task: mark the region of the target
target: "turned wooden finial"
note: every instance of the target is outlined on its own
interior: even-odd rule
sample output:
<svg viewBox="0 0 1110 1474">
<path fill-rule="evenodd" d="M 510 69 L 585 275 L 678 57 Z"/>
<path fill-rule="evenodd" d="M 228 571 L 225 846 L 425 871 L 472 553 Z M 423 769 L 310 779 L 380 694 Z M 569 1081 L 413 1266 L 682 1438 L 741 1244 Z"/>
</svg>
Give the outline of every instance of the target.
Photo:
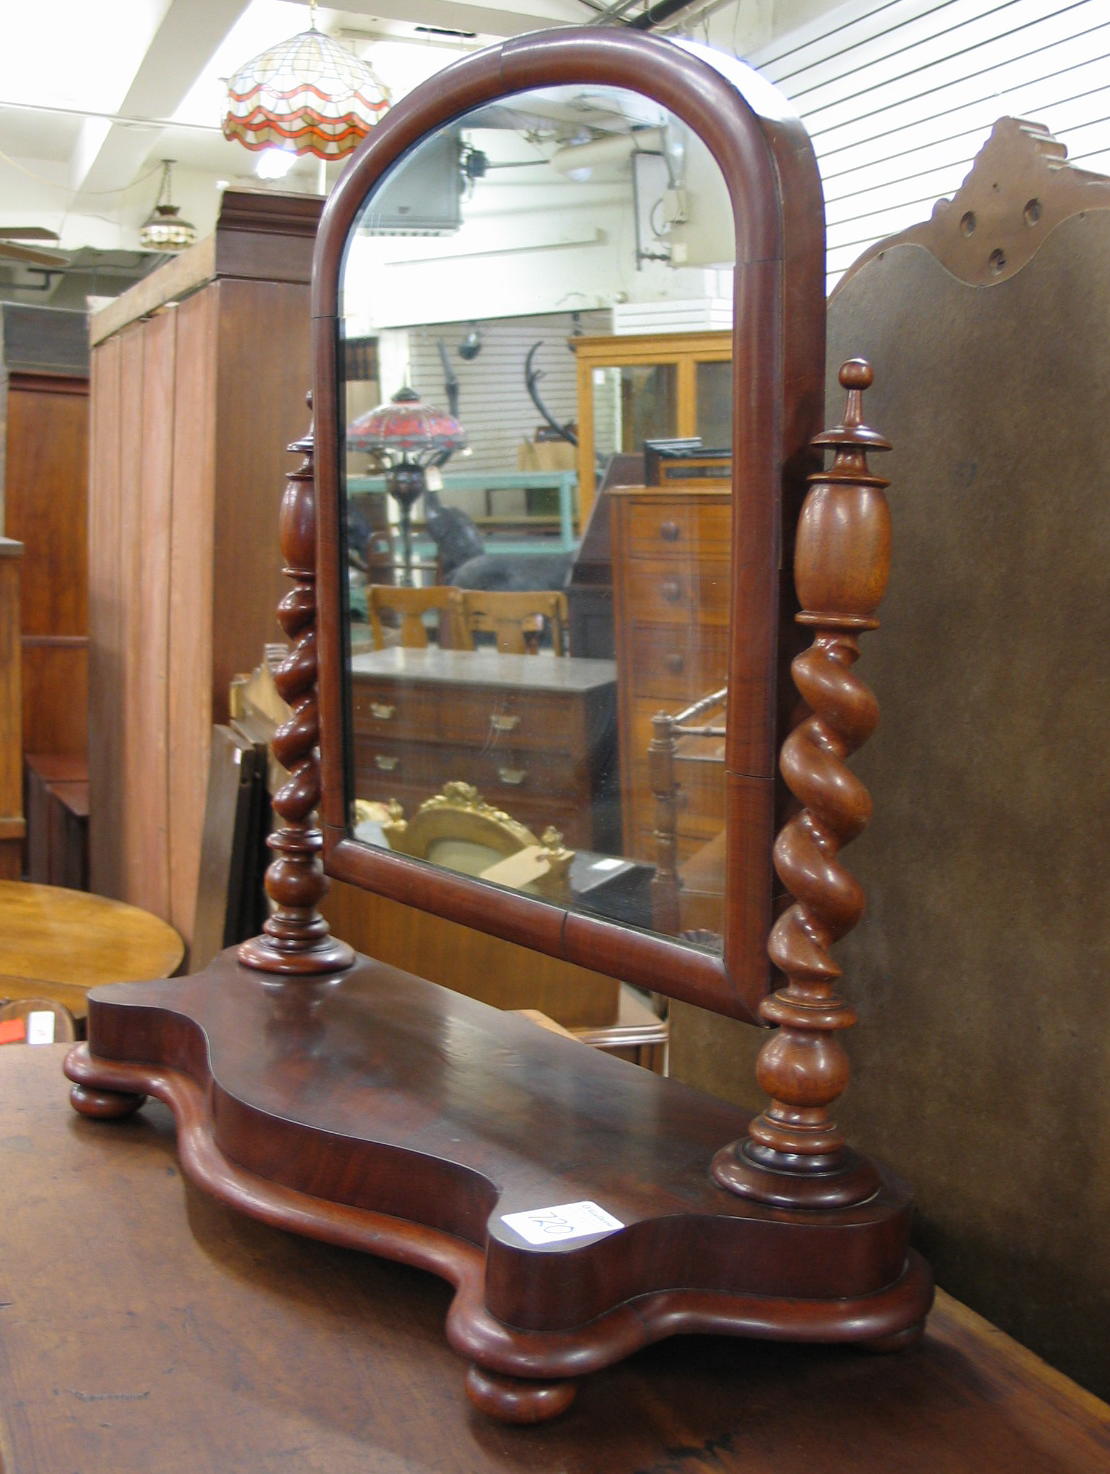
<svg viewBox="0 0 1110 1474">
<path fill-rule="evenodd" d="M 828 1110 L 849 1082 L 849 1061 L 837 1035 L 857 1019 L 835 987 L 842 972 L 828 948 L 857 924 L 864 907 L 863 889 L 839 861 L 838 851 L 864 828 L 871 814 L 870 794 L 844 761 L 870 737 L 878 718 L 877 701 L 852 668 L 859 655 L 858 634 L 878 626 L 875 614 L 886 588 L 890 558 L 890 527 L 884 479 L 869 471 L 867 451 L 890 449 L 888 442 L 862 421 L 862 393 L 873 382 L 870 364 L 856 358 L 843 364 L 838 378 L 848 397 L 843 422 L 815 438 L 813 445 L 835 451 L 832 468 L 812 476 L 796 533 L 795 584 L 801 609 L 797 621 L 814 629 L 812 645 L 794 660 L 791 674 L 809 710 L 784 743 L 779 767 L 800 808 L 779 833 L 774 852 L 776 872 L 795 900 L 772 929 L 768 953 L 788 981 L 760 1006 L 761 1018 L 777 1027 L 759 1053 L 756 1076 L 771 1102 L 750 1125 L 748 1138 L 719 1152 L 712 1167 L 716 1181 L 741 1195 L 785 1206 L 826 1207 L 860 1202 L 874 1192 L 879 1178 L 870 1162 L 848 1149 Z"/>
<path fill-rule="evenodd" d="M 290 775 L 274 797 L 273 806 L 283 824 L 267 840 L 275 855 L 266 872 L 266 890 L 275 906 L 260 935 L 242 944 L 237 955 L 241 963 L 261 971 L 284 974 L 318 974 L 344 969 L 355 961 L 352 949 L 332 936 L 317 908 L 328 886 L 319 858 L 323 837 L 315 821 L 320 789 L 316 638 L 316 510 L 313 430 L 287 448 L 304 456 L 300 465 L 288 475 L 280 513 L 280 543 L 287 575 L 294 584 L 278 604 L 277 616 L 290 644 L 289 653 L 275 673 L 275 685 L 292 713 L 273 736 L 273 754 Z"/>
</svg>

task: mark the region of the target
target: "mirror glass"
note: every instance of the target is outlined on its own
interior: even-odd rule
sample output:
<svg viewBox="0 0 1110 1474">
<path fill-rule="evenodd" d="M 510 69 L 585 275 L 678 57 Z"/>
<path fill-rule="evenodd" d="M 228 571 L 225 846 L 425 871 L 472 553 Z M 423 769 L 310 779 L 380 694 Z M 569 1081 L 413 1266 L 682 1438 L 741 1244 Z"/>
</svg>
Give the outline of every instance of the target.
<svg viewBox="0 0 1110 1474">
<path fill-rule="evenodd" d="M 652 100 L 619 88 L 559 87 L 518 95 L 468 114 L 416 146 L 377 183 L 350 234 L 341 276 L 340 437 L 345 478 L 351 831 L 356 839 L 711 951 L 721 950 L 724 878 L 724 703 L 711 699 L 726 679 L 730 517 L 732 217 L 722 179 L 707 150 Z"/>
</svg>

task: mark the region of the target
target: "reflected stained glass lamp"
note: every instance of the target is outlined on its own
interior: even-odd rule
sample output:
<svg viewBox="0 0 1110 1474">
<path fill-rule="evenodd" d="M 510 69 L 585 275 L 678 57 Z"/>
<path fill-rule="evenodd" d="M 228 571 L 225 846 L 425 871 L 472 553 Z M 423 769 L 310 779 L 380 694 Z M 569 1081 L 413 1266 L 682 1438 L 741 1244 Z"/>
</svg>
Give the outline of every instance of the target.
<svg viewBox="0 0 1110 1474">
<path fill-rule="evenodd" d="M 405 385 L 387 402 L 355 419 L 346 429 L 347 449 L 369 453 L 384 470 L 387 490 L 399 506 L 402 541 L 402 582 L 407 585 L 412 583 L 411 523 L 413 506 L 426 489 L 426 468 L 444 464 L 453 452 L 466 446 L 466 434 L 459 422 L 447 412 L 426 405 L 414 390 Z"/>
<path fill-rule="evenodd" d="M 274 147 L 296 154 L 312 154 L 324 160 L 337 160 L 353 150 L 380 118 L 389 105 L 391 95 L 370 66 L 333 39 L 315 29 L 315 0 L 313 0 L 310 29 L 270 48 L 245 63 L 228 81 L 227 111 L 222 123 L 224 136 L 256 151 Z"/>
</svg>

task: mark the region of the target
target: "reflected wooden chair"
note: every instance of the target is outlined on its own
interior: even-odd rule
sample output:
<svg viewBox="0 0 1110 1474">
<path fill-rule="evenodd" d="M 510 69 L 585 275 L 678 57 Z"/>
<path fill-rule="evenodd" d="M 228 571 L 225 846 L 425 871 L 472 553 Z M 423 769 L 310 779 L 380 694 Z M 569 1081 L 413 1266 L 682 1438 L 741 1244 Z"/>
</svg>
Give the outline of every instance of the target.
<svg viewBox="0 0 1110 1474">
<path fill-rule="evenodd" d="M 473 785 L 459 781 L 448 781 L 437 795 L 425 801 L 410 819 L 393 818 L 380 825 L 391 849 L 473 876 L 489 879 L 566 905 L 570 900 L 569 868 L 575 852 L 564 847 L 559 832 L 549 827 L 541 838 L 506 813 L 487 804 Z"/>
<path fill-rule="evenodd" d="M 710 774 L 723 773 L 727 688 L 720 688 L 675 713 L 657 713 L 652 719 L 653 734 L 648 751 L 650 781 L 655 803 L 654 833 L 656 868 L 652 883 L 652 910 L 655 929 L 669 936 L 681 936 L 711 947 L 719 943 L 723 910 L 725 870 L 723 801 L 721 833 L 705 839 L 687 857 L 680 857 L 679 816 L 683 807 L 683 768 L 689 781 L 705 781 Z"/>
<path fill-rule="evenodd" d="M 538 653 L 546 633 L 550 636 L 551 647 L 557 656 L 569 654 L 569 627 L 566 595 L 560 591 L 509 591 L 461 590 L 463 628 L 472 642 L 480 633 L 493 633 L 498 651 L 504 653 Z"/>
<path fill-rule="evenodd" d="M 557 831 L 549 828 L 539 840 L 526 826 L 486 804 L 473 786 L 458 780 L 446 783 L 440 793 L 423 803 L 410 820 L 395 818 L 384 821 L 380 827 L 392 849 L 474 876 L 510 886 L 567 907 L 574 901 L 569 871 L 575 852 L 565 848 Z M 576 1040 L 661 1073 L 666 1073 L 669 1022 L 658 1015 L 643 992 L 621 983 L 617 1016 L 610 1024 L 566 1030 Z"/>
<path fill-rule="evenodd" d="M 455 649 L 472 647 L 462 617 L 461 590 L 450 586 L 438 585 L 412 588 L 370 583 L 366 588 L 367 612 L 375 649 L 397 644 L 411 648 L 425 648 L 429 643 L 426 615 L 438 614 L 437 638 L 440 648 Z"/>
</svg>

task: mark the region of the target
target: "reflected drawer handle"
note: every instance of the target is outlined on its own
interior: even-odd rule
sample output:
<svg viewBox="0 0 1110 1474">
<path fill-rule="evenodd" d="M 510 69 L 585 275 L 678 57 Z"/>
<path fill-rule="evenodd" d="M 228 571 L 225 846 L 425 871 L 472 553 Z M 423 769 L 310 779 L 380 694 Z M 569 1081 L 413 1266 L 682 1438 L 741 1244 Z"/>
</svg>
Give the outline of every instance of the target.
<svg viewBox="0 0 1110 1474">
<path fill-rule="evenodd" d="M 505 785 L 519 786 L 524 782 L 527 776 L 527 770 L 518 768 L 500 767 L 497 772 L 500 779 Z"/>
<path fill-rule="evenodd" d="M 381 771 L 388 772 L 393 772 L 399 765 L 400 759 L 398 755 L 374 754 L 374 766 Z"/>
<path fill-rule="evenodd" d="M 373 717 L 378 720 L 387 721 L 392 719 L 396 712 L 396 707 L 390 704 L 375 702 L 370 702 L 370 711 Z"/>
<path fill-rule="evenodd" d="M 519 715 L 491 714 L 490 719 L 490 726 L 496 732 L 502 733 L 511 732 L 517 729 L 521 719 Z"/>
<path fill-rule="evenodd" d="M 664 661 L 665 666 L 668 671 L 674 674 L 681 673 L 685 668 L 685 658 L 681 653 L 675 652 L 670 652 L 665 656 Z"/>
<path fill-rule="evenodd" d="M 681 535 L 681 528 L 679 524 L 671 519 L 662 523 L 659 530 L 661 539 L 670 542 L 675 542 L 679 540 Z"/>
<path fill-rule="evenodd" d="M 677 579 L 665 579 L 660 586 L 660 595 L 667 603 L 678 603 L 684 596 L 683 584 Z"/>
</svg>

